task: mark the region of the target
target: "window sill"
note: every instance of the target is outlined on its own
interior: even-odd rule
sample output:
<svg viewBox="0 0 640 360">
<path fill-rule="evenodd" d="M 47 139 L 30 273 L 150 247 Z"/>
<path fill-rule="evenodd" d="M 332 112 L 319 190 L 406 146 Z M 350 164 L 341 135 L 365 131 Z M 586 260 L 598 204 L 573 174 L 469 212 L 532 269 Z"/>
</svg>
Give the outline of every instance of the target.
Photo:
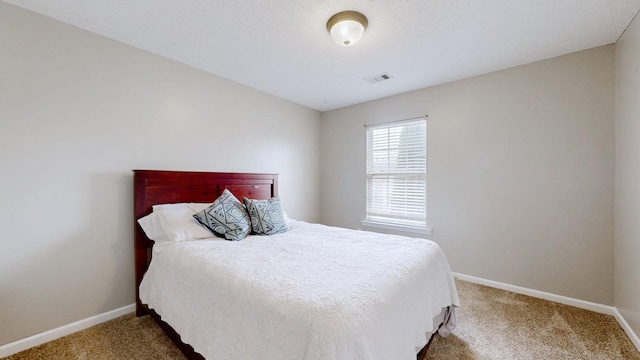
<svg viewBox="0 0 640 360">
<path fill-rule="evenodd" d="M 377 228 L 389 230 L 399 231 L 403 232 L 420 234 L 425 235 L 432 235 L 432 229 L 427 228 L 413 227 L 393 224 L 387 223 L 370 221 L 366 220 L 362 220 L 361 224 L 366 227 Z"/>
</svg>

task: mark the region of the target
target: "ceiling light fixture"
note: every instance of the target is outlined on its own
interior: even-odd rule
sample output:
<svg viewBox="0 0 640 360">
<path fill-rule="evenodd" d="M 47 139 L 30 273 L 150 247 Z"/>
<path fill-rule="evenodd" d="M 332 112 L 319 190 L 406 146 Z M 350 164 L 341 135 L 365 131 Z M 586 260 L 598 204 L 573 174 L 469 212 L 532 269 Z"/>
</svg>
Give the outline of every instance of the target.
<svg viewBox="0 0 640 360">
<path fill-rule="evenodd" d="M 327 23 L 327 29 L 336 43 L 342 46 L 351 46 L 359 41 L 368 25 L 368 20 L 362 13 L 354 11 L 343 11 L 332 16 Z"/>
</svg>

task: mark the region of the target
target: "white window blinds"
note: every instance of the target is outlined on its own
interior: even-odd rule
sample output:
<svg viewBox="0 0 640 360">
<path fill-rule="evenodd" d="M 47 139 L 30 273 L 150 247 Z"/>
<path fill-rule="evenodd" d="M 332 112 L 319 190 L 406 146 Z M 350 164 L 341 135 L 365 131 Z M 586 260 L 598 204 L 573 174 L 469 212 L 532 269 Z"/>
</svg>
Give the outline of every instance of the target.
<svg viewBox="0 0 640 360">
<path fill-rule="evenodd" d="M 367 193 L 366 220 L 404 226 L 426 228 L 426 190 L 427 172 L 426 161 L 427 149 L 426 144 L 427 138 L 426 117 L 412 120 L 371 126 L 367 126 Z"/>
</svg>

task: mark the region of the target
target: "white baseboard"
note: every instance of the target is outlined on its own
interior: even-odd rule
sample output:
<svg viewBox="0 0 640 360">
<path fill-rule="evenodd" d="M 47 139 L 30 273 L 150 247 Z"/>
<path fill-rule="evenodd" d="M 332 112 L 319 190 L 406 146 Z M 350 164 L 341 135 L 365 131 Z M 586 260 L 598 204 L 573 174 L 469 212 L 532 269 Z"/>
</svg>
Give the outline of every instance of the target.
<svg viewBox="0 0 640 360">
<path fill-rule="evenodd" d="M 618 322 L 638 350 L 640 351 L 640 340 L 636 334 L 621 314 L 616 307 L 586 301 L 522 287 L 494 281 L 457 273 L 453 273 L 455 277 L 461 280 L 504 290 L 547 300 L 575 307 L 613 316 Z"/>
<path fill-rule="evenodd" d="M 454 273 L 454 276 L 462 280 L 504 290 L 547 300 L 580 308 L 608 315 L 614 315 L 614 307 L 591 302 L 585 301 L 563 296 L 545 292 L 512 285 L 484 279 L 457 273 Z"/>
<path fill-rule="evenodd" d="M 108 321 L 135 311 L 135 304 L 131 304 L 123 307 L 100 314 L 69 324 L 25 338 L 0 346 L 0 358 L 6 357 L 19 352 L 45 343 L 62 337 L 88 328 L 104 322 Z"/>
<path fill-rule="evenodd" d="M 627 334 L 638 350 L 640 351 L 640 339 L 627 322 L 617 308 L 615 308 L 614 311 L 614 316 L 623 329 Z"/>
</svg>

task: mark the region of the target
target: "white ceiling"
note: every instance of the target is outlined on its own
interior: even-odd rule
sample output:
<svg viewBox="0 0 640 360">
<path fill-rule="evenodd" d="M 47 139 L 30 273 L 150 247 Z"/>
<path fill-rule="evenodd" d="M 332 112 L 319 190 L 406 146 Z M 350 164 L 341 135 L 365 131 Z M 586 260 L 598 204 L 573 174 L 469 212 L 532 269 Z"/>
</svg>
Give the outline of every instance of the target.
<svg viewBox="0 0 640 360">
<path fill-rule="evenodd" d="M 640 9 L 640 0 L 264 0 L 5 0 L 5 1 L 113 39 L 192 66 L 320 111 L 329 110 L 595 47 L 615 42 Z M 362 40 L 352 47 L 338 47 L 326 31 L 326 22 L 331 15 L 342 10 L 358 10 L 368 17 L 369 26 Z M 372 84 L 362 79 L 387 72 L 393 79 Z"/>
</svg>

